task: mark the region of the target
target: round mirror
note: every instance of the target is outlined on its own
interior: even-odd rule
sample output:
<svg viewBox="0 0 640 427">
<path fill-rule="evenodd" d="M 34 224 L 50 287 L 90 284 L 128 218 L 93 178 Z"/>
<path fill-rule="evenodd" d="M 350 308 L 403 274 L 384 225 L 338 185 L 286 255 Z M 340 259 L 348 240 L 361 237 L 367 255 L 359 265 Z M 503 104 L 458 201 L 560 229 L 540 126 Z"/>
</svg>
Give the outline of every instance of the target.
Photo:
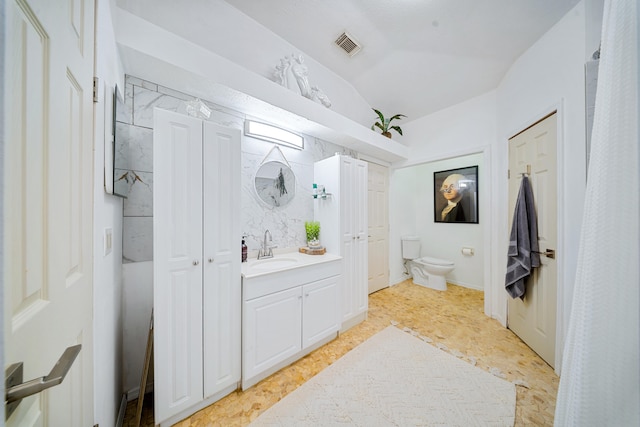
<svg viewBox="0 0 640 427">
<path fill-rule="evenodd" d="M 257 194 L 261 200 L 270 206 L 278 207 L 284 206 L 290 202 L 295 195 L 295 176 L 290 167 L 283 163 L 276 161 L 269 161 L 261 165 L 256 173 L 255 180 L 255 189 Z"/>
</svg>

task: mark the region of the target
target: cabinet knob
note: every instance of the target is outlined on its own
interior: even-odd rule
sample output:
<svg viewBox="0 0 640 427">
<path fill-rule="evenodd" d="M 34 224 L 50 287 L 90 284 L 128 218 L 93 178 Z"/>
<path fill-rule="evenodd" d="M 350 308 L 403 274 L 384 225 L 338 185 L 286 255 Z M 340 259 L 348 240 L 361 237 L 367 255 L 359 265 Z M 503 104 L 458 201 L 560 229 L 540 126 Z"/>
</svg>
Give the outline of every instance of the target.
<svg viewBox="0 0 640 427">
<path fill-rule="evenodd" d="M 209 258 L 208 261 L 209 263 L 213 263 L 214 259 L 213 258 Z"/>
<path fill-rule="evenodd" d="M 199 260 L 195 260 L 191 263 L 195 266 L 199 265 Z"/>
</svg>

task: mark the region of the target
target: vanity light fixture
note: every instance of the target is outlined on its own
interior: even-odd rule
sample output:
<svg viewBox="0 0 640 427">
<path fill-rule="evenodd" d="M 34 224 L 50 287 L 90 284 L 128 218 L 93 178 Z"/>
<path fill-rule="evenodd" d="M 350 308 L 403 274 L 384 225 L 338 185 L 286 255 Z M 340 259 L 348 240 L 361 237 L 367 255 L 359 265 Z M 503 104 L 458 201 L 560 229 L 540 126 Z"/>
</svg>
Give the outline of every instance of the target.
<svg viewBox="0 0 640 427">
<path fill-rule="evenodd" d="M 304 148 L 304 138 L 300 135 L 291 132 L 271 125 L 250 120 L 245 120 L 245 135 L 259 139 L 282 145 L 301 150 Z"/>
</svg>

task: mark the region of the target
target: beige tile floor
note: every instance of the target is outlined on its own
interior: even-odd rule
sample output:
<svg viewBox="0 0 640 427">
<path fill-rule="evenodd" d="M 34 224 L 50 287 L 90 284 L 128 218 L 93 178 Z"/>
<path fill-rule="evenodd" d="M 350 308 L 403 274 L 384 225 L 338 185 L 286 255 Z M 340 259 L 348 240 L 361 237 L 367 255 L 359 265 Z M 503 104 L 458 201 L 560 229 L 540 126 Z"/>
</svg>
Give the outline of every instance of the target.
<svg viewBox="0 0 640 427">
<path fill-rule="evenodd" d="M 237 391 L 175 425 L 177 427 L 246 426 L 264 411 L 346 353 L 393 322 L 400 328 L 409 328 L 433 340 L 432 345 L 446 346 L 444 350 L 471 363 L 475 361 L 478 368 L 504 375 L 508 381 L 524 384 L 517 386 L 516 426 L 553 426 L 556 395 L 559 379 L 551 368 L 516 336 L 496 321 L 485 316 L 483 310 L 483 293 L 450 284 L 446 292 L 434 291 L 406 281 L 400 284 L 380 291 L 370 295 L 368 319 L 341 335 L 331 342 L 245 391 Z M 146 395 L 141 426 L 153 426 L 152 396 Z M 124 427 L 134 426 L 136 401 L 128 403 Z"/>
</svg>

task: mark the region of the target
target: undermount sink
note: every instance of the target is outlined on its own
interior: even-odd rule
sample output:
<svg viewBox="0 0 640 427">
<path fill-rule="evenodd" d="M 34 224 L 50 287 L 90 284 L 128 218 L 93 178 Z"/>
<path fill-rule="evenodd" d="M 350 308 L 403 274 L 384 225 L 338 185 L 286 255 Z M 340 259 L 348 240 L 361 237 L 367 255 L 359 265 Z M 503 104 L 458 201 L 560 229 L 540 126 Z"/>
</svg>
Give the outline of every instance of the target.
<svg viewBox="0 0 640 427">
<path fill-rule="evenodd" d="M 273 257 L 275 258 L 264 259 L 255 261 L 250 267 L 251 270 L 267 271 L 283 269 L 294 265 L 299 263 L 298 259 L 286 257 Z"/>
</svg>

